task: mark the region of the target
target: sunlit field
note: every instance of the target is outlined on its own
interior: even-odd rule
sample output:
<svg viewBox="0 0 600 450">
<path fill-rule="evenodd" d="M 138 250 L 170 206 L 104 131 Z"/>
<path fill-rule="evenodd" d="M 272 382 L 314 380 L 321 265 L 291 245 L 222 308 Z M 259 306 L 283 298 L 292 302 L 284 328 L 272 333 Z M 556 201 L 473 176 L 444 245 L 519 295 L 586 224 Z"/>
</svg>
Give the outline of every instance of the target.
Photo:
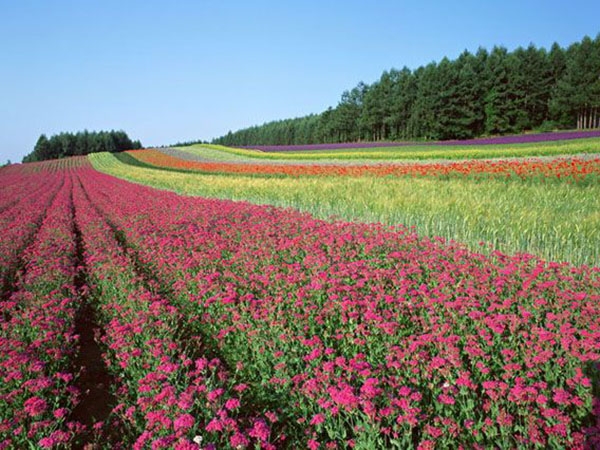
<svg viewBox="0 0 600 450">
<path fill-rule="evenodd" d="M 599 388 L 600 238 L 600 161 L 593 141 L 525 144 L 529 157 L 490 158 L 496 148 L 449 149 L 445 159 L 418 160 L 426 152 L 437 158 L 437 150 L 419 150 L 404 161 L 392 157 L 399 149 L 369 150 L 317 150 L 318 159 L 282 152 L 277 159 L 257 159 L 258 151 L 211 146 L 127 151 L 10 166 L 0 169 L 0 221 L 6 231 L 0 239 L 2 295 L 1 335 L 3 384 L 0 393 L 0 448 L 69 448 L 92 444 L 97 448 L 265 448 L 401 448 L 593 448 L 598 431 L 597 401 Z M 471 151 L 486 152 L 484 159 L 461 159 Z"/>
<path fill-rule="evenodd" d="M 464 243 L 474 250 L 486 250 L 488 246 L 508 253 L 525 252 L 558 261 L 568 261 L 578 264 L 598 265 L 600 253 L 600 185 L 596 183 L 581 184 L 551 181 L 547 182 L 513 180 L 454 178 L 441 180 L 431 177 L 345 177 L 341 176 L 299 177 L 261 177 L 230 174 L 214 175 L 167 171 L 124 164 L 110 154 L 90 155 L 92 162 L 97 169 L 128 180 L 189 195 L 248 201 L 299 209 L 324 219 L 336 217 L 346 220 L 412 226 L 422 235 L 437 236 Z"/>
</svg>

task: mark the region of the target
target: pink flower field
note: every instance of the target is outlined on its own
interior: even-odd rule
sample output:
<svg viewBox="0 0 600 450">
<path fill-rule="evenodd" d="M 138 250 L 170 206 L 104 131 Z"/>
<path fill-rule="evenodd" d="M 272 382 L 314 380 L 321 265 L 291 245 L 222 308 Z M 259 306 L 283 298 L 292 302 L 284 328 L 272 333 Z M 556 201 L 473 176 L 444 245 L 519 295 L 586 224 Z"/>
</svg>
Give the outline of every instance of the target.
<svg viewBox="0 0 600 450">
<path fill-rule="evenodd" d="M 245 449 L 379 449 L 600 448 L 600 269 L 541 260 L 532 255 L 478 254 L 457 243 L 418 236 L 413 229 L 380 225 L 322 221 L 297 211 L 230 201 L 187 197 L 126 182 L 95 171 L 85 157 L 0 168 L 1 271 L 0 448 Z"/>
</svg>

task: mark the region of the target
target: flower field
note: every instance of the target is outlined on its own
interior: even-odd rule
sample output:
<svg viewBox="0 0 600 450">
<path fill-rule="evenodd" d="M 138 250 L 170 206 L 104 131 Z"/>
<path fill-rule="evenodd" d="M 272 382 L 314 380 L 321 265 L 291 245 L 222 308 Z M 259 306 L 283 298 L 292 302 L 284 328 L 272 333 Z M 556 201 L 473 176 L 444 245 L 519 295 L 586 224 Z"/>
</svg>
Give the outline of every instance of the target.
<svg viewBox="0 0 600 450">
<path fill-rule="evenodd" d="M 273 175 L 297 177 L 310 176 L 361 176 L 394 177 L 401 176 L 422 177 L 426 176 L 438 178 L 462 177 L 487 179 L 491 178 L 528 180 L 533 179 L 548 181 L 568 181 L 576 184 L 597 183 L 600 172 L 600 157 L 583 158 L 579 157 L 559 158 L 548 160 L 533 159 L 495 160 L 487 161 L 473 160 L 445 163 L 428 163 L 364 165 L 269 165 L 199 161 L 174 157 L 158 150 L 132 150 L 127 152 L 130 156 L 144 164 L 160 168 L 187 170 L 209 173 L 224 173 L 254 175 Z"/>
<path fill-rule="evenodd" d="M 216 145 L 202 144 L 180 147 L 176 149 L 213 160 L 256 162 L 261 161 L 269 161 L 273 163 L 292 162 L 307 162 L 368 163 L 387 161 L 392 162 L 442 160 L 463 160 L 474 159 L 542 157 L 589 154 L 597 154 L 600 138 L 596 131 L 585 138 L 575 134 L 578 138 L 561 140 L 512 142 L 508 140 L 491 141 L 481 145 L 476 145 L 477 141 L 456 141 L 437 144 L 407 144 L 390 146 L 386 145 L 375 145 L 364 143 L 356 143 L 352 145 L 325 145 L 315 147 L 295 146 L 285 150 L 281 150 L 238 148 Z"/>
<path fill-rule="evenodd" d="M 135 182 L 190 195 L 248 201 L 298 209 L 323 219 L 333 216 L 349 221 L 378 222 L 391 225 L 402 224 L 415 227 L 419 234 L 456 240 L 477 251 L 482 250 L 481 241 L 507 253 L 526 252 L 551 260 L 598 266 L 600 262 L 600 185 L 597 181 L 598 171 L 593 162 L 580 157 L 534 163 L 543 168 L 564 166 L 562 170 L 572 173 L 578 166 L 592 170 L 577 182 L 573 176 L 542 175 L 519 177 L 510 172 L 495 176 L 487 175 L 484 162 L 457 163 L 458 167 L 482 167 L 482 174 L 471 174 L 396 176 L 297 176 L 221 173 L 202 173 L 191 170 L 161 169 L 156 166 L 141 167 L 139 160 L 129 157 L 130 162 L 117 159 L 118 155 L 97 154 L 90 157 L 95 168 L 106 173 Z M 519 168 L 534 165 L 529 162 L 509 161 L 496 164 Z M 423 164 L 411 165 L 425 171 L 434 170 Z M 320 166 L 316 168 L 326 173 L 330 166 Z M 569 162 L 575 161 L 586 161 L 582 167 Z M 276 171 L 291 166 L 273 166 Z M 189 161 L 177 159 L 183 166 Z M 243 169 L 244 164 L 233 164 Z"/>
<path fill-rule="evenodd" d="M 386 176 L 252 177 L 174 172 L 123 164 L 110 155 L 95 155 L 90 163 L 86 157 L 0 168 L 0 202 L 2 278 L 0 424 L 0 448 L 68 448 L 75 447 L 155 449 L 288 448 L 328 449 L 432 448 L 596 448 L 600 443 L 600 274 L 599 266 L 547 261 L 526 253 L 509 255 L 492 250 L 482 254 L 458 242 L 418 234 L 412 227 L 320 219 L 301 211 L 227 200 L 185 196 L 125 181 L 98 171 L 93 167 L 161 187 L 183 186 L 181 180 L 213 190 L 224 179 L 242 191 L 251 191 L 250 183 L 275 183 L 274 191 L 295 188 L 317 198 L 304 181 L 323 184 L 330 192 L 338 182 L 357 183 L 352 194 L 370 189 L 381 197 L 379 178 L 398 193 L 403 183 L 421 187 L 414 201 L 428 191 L 440 204 L 452 201 L 441 193 L 486 190 L 497 202 L 504 191 L 510 200 L 536 210 L 532 202 L 579 210 L 593 217 L 597 183 L 577 178 L 592 159 L 537 162 L 523 170 L 540 178 L 566 171 L 568 181 L 530 182 L 511 175 L 509 180 L 444 177 L 437 172 L 422 177 Z M 577 216 L 584 243 L 594 246 L 598 230 Z M 554 214 L 546 226 L 569 227 Z M 145 152 L 146 164 L 164 154 Z M 544 223 L 542 209 L 532 222 Z M 480 167 L 481 163 L 469 162 L 464 167 Z"/>
</svg>

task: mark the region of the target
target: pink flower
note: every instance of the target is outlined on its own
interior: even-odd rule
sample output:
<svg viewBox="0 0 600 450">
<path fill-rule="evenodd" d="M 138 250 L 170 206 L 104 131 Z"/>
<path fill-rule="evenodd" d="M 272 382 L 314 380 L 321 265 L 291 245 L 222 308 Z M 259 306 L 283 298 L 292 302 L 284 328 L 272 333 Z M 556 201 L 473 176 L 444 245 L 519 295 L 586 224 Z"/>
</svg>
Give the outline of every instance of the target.
<svg viewBox="0 0 600 450">
<path fill-rule="evenodd" d="M 183 430 L 187 430 L 194 426 L 195 421 L 194 417 L 189 414 L 183 414 L 176 418 L 174 422 L 174 427 L 176 431 Z"/>
<path fill-rule="evenodd" d="M 450 405 L 451 405 L 455 404 L 455 400 L 454 397 L 451 396 L 446 394 L 440 394 L 438 397 L 438 401 L 443 404 Z"/>
<path fill-rule="evenodd" d="M 406 386 L 402 386 L 398 391 L 398 394 L 401 396 L 405 397 L 410 395 L 411 391 L 411 389 L 410 388 Z"/>
<path fill-rule="evenodd" d="M 231 411 L 240 407 L 240 403 L 239 399 L 235 398 L 231 398 L 227 400 L 225 404 L 225 408 Z"/>
<path fill-rule="evenodd" d="M 308 362 L 309 361 L 319 358 L 321 356 L 321 352 L 320 348 L 314 348 L 311 352 L 310 354 L 306 355 L 303 359 Z"/>
<path fill-rule="evenodd" d="M 67 416 L 69 411 L 65 408 L 59 408 L 54 411 L 53 414 L 55 418 L 59 419 L 63 418 Z"/>
<path fill-rule="evenodd" d="M 242 434 L 238 432 L 231 436 L 230 441 L 230 445 L 234 448 L 244 448 L 248 446 L 249 442 L 247 438 Z"/>
<path fill-rule="evenodd" d="M 270 411 L 268 411 L 264 414 L 271 423 L 274 423 L 278 421 L 278 418 L 276 414 Z"/>
<path fill-rule="evenodd" d="M 435 442 L 431 440 L 424 440 L 418 445 L 417 449 L 420 450 L 434 450 L 435 448 Z"/>
<path fill-rule="evenodd" d="M 49 437 L 47 437 L 40 439 L 41 440 L 37 443 L 39 444 L 41 448 L 47 448 L 51 449 L 52 448 L 57 444 L 53 438 Z"/>
<path fill-rule="evenodd" d="M 562 405 L 569 404 L 571 399 L 571 395 L 566 391 L 563 389 L 556 388 L 553 392 L 554 392 L 553 399 L 556 403 Z"/>
<path fill-rule="evenodd" d="M 309 439 L 307 443 L 308 448 L 311 450 L 318 450 L 320 446 L 319 442 L 313 439 Z"/>
<path fill-rule="evenodd" d="M 545 405 L 548 401 L 547 397 L 541 394 L 536 397 L 536 403 L 540 405 Z"/>
<path fill-rule="evenodd" d="M 311 425 L 318 425 L 324 422 L 325 421 L 325 417 L 324 414 L 320 413 L 315 415 L 314 415 L 311 421 L 310 422 Z"/>
<path fill-rule="evenodd" d="M 269 437 L 270 429 L 267 425 L 263 420 L 258 420 L 254 422 L 252 429 L 251 429 L 248 434 L 253 437 L 262 441 L 267 441 Z"/>
<path fill-rule="evenodd" d="M 366 398 L 370 399 L 375 397 L 383 391 L 377 387 L 379 380 L 376 378 L 367 378 L 361 388 L 361 394 Z"/>
<path fill-rule="evenodd" d="M 60 444 L 64 444 L 69 442 L 70 438 L 69 433 L 60 430 L 56 430 L 48 437 L 43 438 L 37 443 L 43 448 L 52 448 Z"/>
<path fill-rule="evenodd" d="M 225 391 L 221 388 L 218 388 L 208 393 L 207 396 L 208 400 L 212 402 L 219 398 L 224 392 Z"/>
<path fill-rule="evenodd" d="M 47 408 L 47 404 L 45 400 L 39 397 L 32 397 L 24 402 L 24 409 L 31 417 L 35 417 L 40 415 L 44 413 Z"/>
<path fill-rule="evenodd" d="M 211 432 L 218 432 L 223 430 L 223 428 L 222 424 L 219 419 L 215 418 L 214 418 L 205 426 L 206 431 Z"/>
<path fill-rule="evenodd" d="M 174 447 L 174 450 L 198 450 L 199 446 L 194 443 L 189 442 L 184 440 L 177 442 Z"/>
<path fill-rule="evenodd" d="M 358 399 L 354 394 L 351 387 L 343 383 L 340 383 L 341 389 L 333 387 L 329 387 L 327 390 L 331 397 L 333 401 L 349 409 L 355 408 L 358 404 Z"/>
</svg>

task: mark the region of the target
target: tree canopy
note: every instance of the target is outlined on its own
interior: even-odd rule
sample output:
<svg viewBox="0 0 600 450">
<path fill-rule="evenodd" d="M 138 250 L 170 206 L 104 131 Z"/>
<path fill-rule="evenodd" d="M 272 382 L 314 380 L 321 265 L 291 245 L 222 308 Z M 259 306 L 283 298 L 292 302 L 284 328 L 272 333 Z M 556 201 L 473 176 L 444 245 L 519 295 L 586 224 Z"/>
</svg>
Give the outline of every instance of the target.
<svg viewBox="0 0 600 450">
<path fill-rule="evenodd" d="M 23 158 L 23 162 L 32 162 L 81 155 L 98 152 L 118 152 L 131 149 L 136 149 L 143 148 L 139 140 L 132 141 L 124 131 L 112 131 L 89 132 L 86 130 L 82 132 L 72 133 L 65 132 L 60 133 L 49 138 L 44 134 L 40 136 L 32 152 Z"/>
<path fill-rule="evenodd" d="M 370 85 L 361 82 L 353 89 L 344 91 L 337 106 L 320 113 L 298 118 L 275 121 L 233 132 L 212 141 L 218 144 L 236 146 L 259 145 L 282 145 L 389 140 L 430 140 L 465 139 L 488 135 L 519 133 L 527 130 L 576 129 L 600 128 L 600 34 L 594 39 L 586 37 L 564 49 L 555 43 L 549 50 L 532 45 L 509 52 L 506 48 L 498 46 L 489 51 L 480 47 L 475 54 L 465 50 L 456 60 L 444 59 L 413 70 L 407 68 L 384 71 L 379 80 Z"/>
</svg>

